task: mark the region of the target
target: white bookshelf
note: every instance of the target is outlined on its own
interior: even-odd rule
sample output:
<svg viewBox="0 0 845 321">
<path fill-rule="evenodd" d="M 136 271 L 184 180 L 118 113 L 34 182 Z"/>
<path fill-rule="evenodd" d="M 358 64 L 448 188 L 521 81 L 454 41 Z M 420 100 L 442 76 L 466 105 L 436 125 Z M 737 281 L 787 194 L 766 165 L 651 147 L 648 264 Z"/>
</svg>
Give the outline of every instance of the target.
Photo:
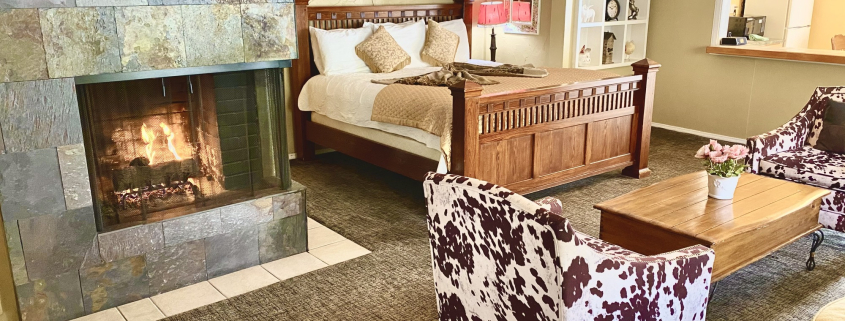
<svg viewBox="0 0 845 321">
<path fill-rule="evenodd" d="M 629 6 L 628 0 L 619 0 L 620 8 L 619 21 L 604 21 L 605 17 L 606 0 L 578 0 L 577 17 L 576 44 L 573 55 L 573 67 L 585 69 L 605 69 L 629 66 L 633 63 L 646 57 L 646 52 L 650 5 L 651 0 L 635 0 L 635 4 L 639 9 L 639 14 L 636 20 L 628 20 Z M 616 37 L 613 50 L 613 64 L 603 64 L 603 48 L 604 32 L 613 32 Z M 591 22 L 584 22 L 581 13 L 583 5 L 591 6 L 595 13 L 595 19 Z M 591 63 L 581 66 L 580 51 L 585 44 L 590 50 Z M 625 60 L 625 44 L 629 41 L 633 41 L 636 48 L 629 58 Z"/>
</svg>

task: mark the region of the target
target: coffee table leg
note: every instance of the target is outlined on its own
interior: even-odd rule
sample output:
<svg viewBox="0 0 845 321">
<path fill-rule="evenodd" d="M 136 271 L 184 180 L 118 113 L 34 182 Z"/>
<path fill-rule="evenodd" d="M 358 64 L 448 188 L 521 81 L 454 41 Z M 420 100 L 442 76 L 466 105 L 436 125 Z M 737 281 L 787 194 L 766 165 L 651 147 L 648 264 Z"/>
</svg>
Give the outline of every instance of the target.
<svg viewBox="0 0 845 321">
<path fill-rule="evenodd" d="M 820 230 L 813 233 L 813 239 L 809 258 L 806 263 L 806 267 L 808 271 L 812 271 L 816 268 L 816 264 L 814 259 L 816 250 L 820 247 L 824 240 L 824 233 Z"/>
<path fill-rule="evenodd" d="M 718 285 L 720 281 L 717 281 L 712 283 L 711 284 L 709 292 L 708 301 L 712 301 L 713 297 L 715 294 L 717 285 Z"/>
</svg>

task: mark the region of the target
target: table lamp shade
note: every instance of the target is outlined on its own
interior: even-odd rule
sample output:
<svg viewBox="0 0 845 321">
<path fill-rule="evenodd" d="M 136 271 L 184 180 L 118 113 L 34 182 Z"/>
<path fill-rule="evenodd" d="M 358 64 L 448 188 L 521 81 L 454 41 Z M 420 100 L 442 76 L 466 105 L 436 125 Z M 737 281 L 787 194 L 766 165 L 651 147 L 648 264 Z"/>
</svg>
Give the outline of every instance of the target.
<svg viewBox="0 0 845 321">
<path fill-rule="evenodd" d="M 478 21 L 478 26 L 492 26 L 504 24 L 508 22 L 508 16 L 504 1 L 490 1 L 486 2 L 482 2 L 480 6 Z"/>
<path fill-rule="evenodd" d="M 531 2 L 515 1 L 512 4 L 512 17 L 513 21 L 518 22 L 531 22 Z"/>
</svg>

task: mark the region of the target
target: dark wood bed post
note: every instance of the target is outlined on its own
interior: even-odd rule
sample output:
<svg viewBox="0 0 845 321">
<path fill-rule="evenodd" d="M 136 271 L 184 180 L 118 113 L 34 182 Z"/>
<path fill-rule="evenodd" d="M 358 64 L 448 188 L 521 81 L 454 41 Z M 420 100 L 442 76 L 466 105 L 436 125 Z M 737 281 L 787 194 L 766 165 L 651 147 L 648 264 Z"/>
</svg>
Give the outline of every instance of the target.
<svg viewBox="0 0 845 321">
<path fill-rule="evenodd" d="M 299 95 L 305 83 L 311 76 L 311 62 L 309 41 L 308 0 L 295 0 L 296 32 L 298 43 L 297 47 L 298 53 L 298 59 L 293 61 L 291 69 L 291 88 L 292 94 L 293 120 L 295 143 L 295 151 L 298 159 L 305 160 L 310 160 L 314 158 L 315 152 L 315 148 L 314 143 L 307 140 L 305 134 L 306 126 L 306 122 L 310 120 L 310 112 L 299 111 L 298 102 Z"/>
<path fill-rule="evenodd" d="M 482 86 L 474 82 L 464 80 L 464 81 L 450 87 L 453 98 L 453 121 L 451 151 L 451 160 L 450 173 L 471 177 L 478 177 L 479 171 L 480 152 L 478 123 L 479 107 L 479 100 L 482 90 Z"/>
<path fill-rule="evenodd" d="M 635 75 L 642 75 L 643 79 L 639 84 L 640 90 L 635 91 L 634 96 L 634 101 L 636 108 L 636 115 L 638 115 L 632 128 L 632 134 L 637 138 L 631 141 L 634 145 L 632 149 L 633 160 L 634 164 L 623 169 L 622 173 L 627 176 L 638 178 L 646 178 L 652 173 L 648 167 L 648 159 L 653 106 L 656 77 L 656 74 L 662 65 L 647 58 L 631 64 Z"/>
<path fill-rule="evenodd" d="M 463 4 L 462 18 L 467 29 L 468 42 L 470 45 L 470 54 L 472 51 L 472 33 L 476 15 L 475 12 L 476 6 L 474 0 L 452 0 L 457 4 Z"/>
</svg>

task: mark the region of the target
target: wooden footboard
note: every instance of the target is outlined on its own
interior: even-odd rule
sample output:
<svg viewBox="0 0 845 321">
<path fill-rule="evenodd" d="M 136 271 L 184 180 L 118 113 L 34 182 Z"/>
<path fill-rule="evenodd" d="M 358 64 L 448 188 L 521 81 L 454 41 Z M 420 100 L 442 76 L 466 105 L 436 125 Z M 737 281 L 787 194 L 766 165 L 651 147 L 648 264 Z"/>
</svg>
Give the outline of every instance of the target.
<svg viewBox="0 0 845 321">
<path fill-rule="evenodd" d="M 453 131 L 451 172 L 481 179 L 504 186 L 518 193 L 528 193 L 605 172 L 622 168 L 625 175 L 640 178 L 649 176 L 648 157 L 655 76 L 660 64 L 646 59 L 633 64 L 635 75 L 593 82 L 483 96 L 481 86 L 467 81 L 450 88 L 453 96 Z"/>
</svg>

